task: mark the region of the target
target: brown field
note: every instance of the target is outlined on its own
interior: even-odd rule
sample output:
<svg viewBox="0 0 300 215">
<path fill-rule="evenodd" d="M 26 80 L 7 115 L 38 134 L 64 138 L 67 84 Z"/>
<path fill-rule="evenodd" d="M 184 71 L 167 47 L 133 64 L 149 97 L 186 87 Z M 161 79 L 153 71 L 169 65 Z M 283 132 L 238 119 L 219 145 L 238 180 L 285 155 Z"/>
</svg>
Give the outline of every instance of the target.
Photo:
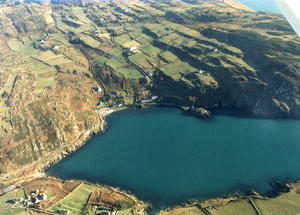
<svg viewBox="0 0 300 215">
<path fill-rule="evenodd" d="M 96 190 L 92 193 L 89 200 L 89 204 L 94 205 L 104 204 L 114 206 L 116 206 L 123 202 L 128 203 L 126 204 L 130 205 L 134 204 L 134 200 L 131 198 L 130 198 L 122 193 L 117 192 L 112 190 L 112 189 L 104 187 Z"/>
<path fill-rule="evenodd" d="M 40 178 L 27 182 L 23 183 L 22 185 L 25 189 L 27 193 L 29 193 L 38 189 L 39 190 L 46 193 L 47 195 L 51 197 L 44 201 L 39 205 L 39 207 L 45 209 L 49 207 L 57 202 L 66 196 L 73 190 L 82 182 L 78 181 L 63 181 L 58 179 L 52 178 Z"/>
</svg>

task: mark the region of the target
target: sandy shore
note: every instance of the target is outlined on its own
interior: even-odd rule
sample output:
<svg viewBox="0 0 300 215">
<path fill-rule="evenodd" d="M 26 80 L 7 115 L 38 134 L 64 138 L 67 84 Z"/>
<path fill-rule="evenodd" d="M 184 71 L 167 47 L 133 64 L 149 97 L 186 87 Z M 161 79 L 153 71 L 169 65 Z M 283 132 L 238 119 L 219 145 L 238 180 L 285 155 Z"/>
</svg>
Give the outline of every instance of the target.
<svg viewBox="0 0 300 215">
<path fill-rule="evenodd" d="M 116 107 L 114 108 L 104 108 L 99 110 L 98 113 L 99 114 L 103 117 L 105 117 L 110 114 L 115 112 L 127 109 L 127 107 Z"/>
</svg>

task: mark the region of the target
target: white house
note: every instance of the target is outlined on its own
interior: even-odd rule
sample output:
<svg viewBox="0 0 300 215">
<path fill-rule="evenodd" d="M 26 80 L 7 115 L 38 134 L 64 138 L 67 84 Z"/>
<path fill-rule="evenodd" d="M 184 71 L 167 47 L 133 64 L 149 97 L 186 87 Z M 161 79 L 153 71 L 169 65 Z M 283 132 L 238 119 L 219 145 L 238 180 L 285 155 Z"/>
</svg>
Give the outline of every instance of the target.
<svg viewBox="0 0 300 215">
<path fill-rule="evenodd" d="M 137 51 L 137 47 L 135 46 L 129 48 L 130 52 L 134 52 L 133 53 Z"/>
<path fill-rule="evenodd" d="M 95 93 L 102 92 L 102 88 L 100 87 L 94 87 L 96 88 L 92 88 L 92 92 Z"/>
</svg>

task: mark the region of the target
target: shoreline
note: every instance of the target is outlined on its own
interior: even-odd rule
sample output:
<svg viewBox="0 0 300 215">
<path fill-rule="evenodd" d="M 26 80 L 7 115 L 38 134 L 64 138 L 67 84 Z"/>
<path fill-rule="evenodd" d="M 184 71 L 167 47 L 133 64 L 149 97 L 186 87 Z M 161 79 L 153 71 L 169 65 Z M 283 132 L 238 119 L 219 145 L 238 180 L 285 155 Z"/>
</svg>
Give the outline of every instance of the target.
<svg viewBox="0 0 300 215">
<path fill-rule="evenodd" d="M 125 106 L 123 107 L 109 108 L 105 108 L 98 110 L 96 110 L 100 120 L 100 123 L 98 129 L 85 132 L 86 135 L 83 138 L 79 143 L 70 147 L 66 150 L 61 151 L 52 159 L 38 168 L 43 170 L 42 171 L 34 172 L 30 175 L 29 175 L 16 179 L 17 178 L 11 179 L 16 181 L 15 183 L 17 186 L 27 181 L 33 180 L 37 178 L 54 178 L 60 180 L 66 181 L 71 180 L 76 180 L 109 188 L 113 190 L 124 194 L 133 196 L 137 201 L 141 201 L 148 205 L 147 213 L 152 214 L 158 214 L 162 212 L 170 211 L 177 208 L 181 208 L 195 206 L 203 205 L 208 204 L 207 202 L 212 202 L 216 201 L 220 199 L 231 199 L 227 204 L 231 201 L 238 201 L 252 197 L 254 198 L 258 197 L 265 200 L 274 198 L 285 192 L 283 192 L 277 189 L 278 185 L 286 187 L 292 184 L 296 183 L 300 183 L 298 180 L 294 181 L 277 182 L 279 181 L 270 182 L 270 185 L 272 185 L 272 189 L 267 193 L 262 194 L 258 193 L 253 189 L 241 193 L 233 192 L 204 200 L 190 199 L 167 206 L 157 209 L 153 206 L 151 202 L 144 200 L 140 199 L 132 192 L 121 187 L 115 186 L 111 186 L 106 184 L 102 184 L 98 182 L 94 183 L 83 179 L 63 179 L 59 177 L 47 175 L 44 170 L 57 163 L 86 144 L 93 136 L 98 135 L 104 132 L 107 124 L 106 117 L 113 113 L 124 110 L 131 109 Z M 167 105 L 162 105 L 154 103 L 156 104 L 151 104 L 141 107 L 141 109 L 145 109 L 159 107 L 166 107 L 180 109 L 180 107 Z M 184 112 L 186 111 L 182 111 L 183 114 L 188 114 Z"/>
<path fill-rule="evenodd" d="M 63 156 L 50 163 L 42 168 L 43 170 L 44 171 L 39 171 L 37 174 L 47 175 L 44 170 L 57 163 L 79 149 L 80 148 L 87 144 L 90 139 L 95 136 L 104 133 L 106 128 L 107 123 L 105 117 L 113 113 L 127 109 L 126 107 L 121 107 L 123 108 L 105 108 L 100 110 L 99 109 L 97 113 L 101 120 L 100 121 L 100 125 L 98 129 L 92 132 L 93 131 L 90 131 L 88 136 L 83 140 L 81 144 L 79 144 L 70 149 L 68 149 L 62 152 Z"/>
<path fill-rule="evenodd" d="M 106 108 L 98 110 L 95 110 L 99 118 L 99 122 L 98 126 L 94 129 L 83 132 L 78 138 L 75 142 L 71 143 L 64 147 L 52 152 L 48 152 L 46 155 L 30 164 L 23 167 L 14 172 L 4 174 L 0 179 L 0 185 L 8 186 L 12 184 L 18 184 L 24 181 L 46 175 L 44 170 L 57 163 L 86 144 L 93 136 L 98 135 L 105 132 L 106 127 L 107 123 L 105 117 L 115 112 L 127 109 L 127 107 L 117 107 L 115 108 Z"/>
</svg>

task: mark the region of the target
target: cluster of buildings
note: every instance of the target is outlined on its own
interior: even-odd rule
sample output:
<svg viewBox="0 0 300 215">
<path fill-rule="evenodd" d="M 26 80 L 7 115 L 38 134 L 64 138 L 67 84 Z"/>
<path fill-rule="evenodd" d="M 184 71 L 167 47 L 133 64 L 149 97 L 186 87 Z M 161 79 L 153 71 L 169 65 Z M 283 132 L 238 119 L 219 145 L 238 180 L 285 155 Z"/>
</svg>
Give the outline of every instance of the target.
<svg viewBox="0 0 300 215">
<path fill-rule="evenodd" d="M 35 204 L 39 203 L 39 202 L 47 199 L 47 195 L 43 192 L 42 192 L 37 189 L 36 190 L 30 193 L 30 195 L 26 196 L 24 199 L 22 198 L 13 199 L 12 202 L 16 205 L 22 206 L 27 208 L 31 208 L 34 207 Z"/>
</svg>

